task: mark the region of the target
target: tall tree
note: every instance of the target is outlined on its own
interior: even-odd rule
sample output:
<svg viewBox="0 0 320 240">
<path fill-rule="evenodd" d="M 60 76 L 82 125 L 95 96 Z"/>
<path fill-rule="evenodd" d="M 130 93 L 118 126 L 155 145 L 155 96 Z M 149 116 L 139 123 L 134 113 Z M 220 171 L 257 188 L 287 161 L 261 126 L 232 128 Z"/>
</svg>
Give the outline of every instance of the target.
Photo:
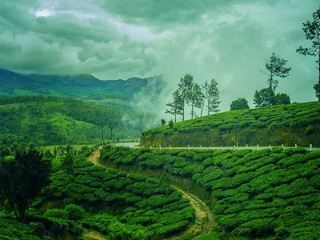
<svg viewBox="0 0 320 240">
<path fill-rule="evenodd" d="M 119 122 L 121 118 L 121 116 L 119 112 L 114 111 L 112 112 L 111 112 L 106 121 L 106 126 L 109 128 L 110 132 L 110 140 L 113 140 L 113 131 L 119 124 Z"/>
<path fill-rule="evenodd" d="M 193 76 L 190 74 L 186 74 L 185 76 L 180 79 L 180 83 L 178 83 L 179 91 L 181 94 L 182 104 L 183 102 L 182 115 L 184 121 L 185 113 L 185 106 L 190 100 L 192 93 L 192 88 L 194 84 Z"/>
<path fill-rule="evenodd" d="M 15 157 L 9 156 L 0 159 L 0 195 L 6 199 L 6 206 L 8 211 L 13 211 L 17 219 L 22 222 L 25 220 L 25 213 L 31 202 L 34 199 L 38 196 L 43 188 L 49 184 L 49 177 L 51 169 L 51 161 L 43 159 L 42 154 L 34 149 L 31 150 L 16 150 Z"/>
<path fill-rule="evenodd" d="M 275 53 L 273 53 L 268 61 L 268 62 L 265 63 L 265 66 L 268 72 L 261 72 L 269 76 L 267 83 L 270 89 L 271 89 L 274 93 L 278 85 L 278 80 L 274 78 L 277 77 L 283 78 L 289 76 L 289 73 L 291 69 L 286 67 L 285 66 L 287 62 L 288 61 L 276 56 Z"/>
<path fill-rule="evenodd" d="M 204 95 L 199 84 L 197 83 L 195 83 L 192 88 L 192 89 L 189 102 L 190 102 L 191 106 L 191 116 L 192 120 L 195 114 L 195 109 L 193 108 L 200 108 L 200 110 L 202 106 L 204 101 Z"/>
<path fill-rule="evenodd" d="M 178 115 L 182 115 L 183 113 L 183 100 L 180 92 L 178 88 L 173 94 L 173 101 L 166 104 L 169 108 L 168 110 L 167 108 L 165 113 L 168 113 L 174 116 L 175 122 Z"/>
<path fill-rule="evenodd" d="M 313 20 L 312 22 L 308 21 L 304 23 L 303 24 L 303 28 L 302 28 L 305 33 L 305 35 L 306 39 L 311 41 L 313 46 L 304 48 L 301 46 L 296 50 L 299 54 L 312 56 L 317 57 L 316 63 L 318 63 L 317 70 L 318 68 L 318 81 L 314 86 L 315 92 L 319 102 L 320 100 L 320 8 L 313 13 Z"/>
<path fill-rule="evenodd" d="M 208 116 L 211 112 L 219 112 L 219 109 L 218 109 L 220 102 L 219 91 L 217 85 L 219 84 L 214 80 L 216 79 L 212 79 L 210 82 L 206 81 L 203 86 L 204 92 L 204 96 L 206 103 L 208 112 Z"/>
</svg>

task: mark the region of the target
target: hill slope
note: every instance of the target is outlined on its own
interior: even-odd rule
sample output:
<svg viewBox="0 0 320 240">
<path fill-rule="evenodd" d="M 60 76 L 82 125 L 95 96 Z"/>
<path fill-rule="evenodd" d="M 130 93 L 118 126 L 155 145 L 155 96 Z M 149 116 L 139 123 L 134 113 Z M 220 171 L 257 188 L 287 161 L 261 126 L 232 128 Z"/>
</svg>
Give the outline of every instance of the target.
<svg viewBox="0 0 320 240">
<path fill-rule="evenodd" d="M 38 75 L 34 74 L 30 75 L 17 73 L 4 69 L 0 69 L 0 96 L 12 96 L 35 95 L 45 95 L 50 96 L 80 98 L 103 98 L 116 99 L 129 100 L 138 92 L 149 84 L 149 82 L 155 79 L 159 80 L 161 77 L 139 78 L 131 78 L 127 80 L 100 80 L 91 75 L 77 75 L 73 76 L 59 75 Z"/>
<path fill-rule="evenodd" d="M 125 124 L 121 120 L 124 112 L 115 110 L 99 105 L 78 100 L 61 98 L 38 96 L 23 96 L 19 97 L 12 97 L 0 98 L 0 139 L 7 137 L 11 141 L 16 141 L 38 145 L 67 144 L 88 144 L 95 143 L 104 139 L 111 139 L 109 126 L 113 127 L 113 139 L 134 138 L 138 138 L 141 130 Z M 134 118 L 133 114 L 130 118 Z"/>
<path fill-rule="evenodd" d="M 223 150 L 164 150 L 144 148 L 136 149 L 121 147 L 116 148 L 106 147 L 101 151 L 102 155 L 101 163 L 117 166 L 120 169 L 141 172 L 159 177 L 163 181 L 171 181 L 182 186 L 196 194 L 201 195 L 207 203 L 211 203 L 212 210 L 218 226 L 212 230 L 218 232 L 219 238 L 204 237 L 203 239 L 279 239 L 283 240 L 310 239 L 318 239 L 320 228 L 320 206 L 319 202 L 320 190 L 320 151 L 308 151 L 304 148 L 292 148 L 284 149 L 280 148 L 260 150 L 259 151 L 248 149 L 235 151 L 227 149 Z"/>
<path fill-rule="evenodd" d="M 140 145 L 147 146 L 194 146 L 231 146 L 235 145 L 242 146 L 248 145 L 255 146 L 258 144 L 262 146 L 277 145 L 293 146 L 297 144 L 300 146 L 309 146 L 310 143 L 314 146 L 320 146 L 320 102 L 309 102 L 296 104 L 275 106 L 263 108 L 251 109 L 232 111 L 211 115 L 181 122 L 175 123 L 172 128 L 165 126 L 149 130 L 142 133 Z"/>
</svg>

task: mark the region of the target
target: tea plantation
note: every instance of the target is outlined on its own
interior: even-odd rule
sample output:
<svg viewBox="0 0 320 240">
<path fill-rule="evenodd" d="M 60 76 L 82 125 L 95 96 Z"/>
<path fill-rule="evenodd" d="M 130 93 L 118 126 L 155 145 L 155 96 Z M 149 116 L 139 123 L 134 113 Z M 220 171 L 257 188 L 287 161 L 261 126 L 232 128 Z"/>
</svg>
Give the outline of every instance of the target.
<svg viewBox="0 0 320 240">
<path fill-rule="evenodd" d="M 86 229 L 94 230 L 104 235 L 108 240 L 123 239 L 141 240 L 154 239 L 164 239 L 181 232 L 194 220 L 194 210 L 187 199 L 182 198 L 181 193 L 157 179 L 136 174 L 132 174 L 114 169 L 95 166 L 86 160 L 86 155 L 90 154 L 90 150 L 77 156 L 74 160 L 71 168 L 65 168 L 58 159 L 53 160 L 53 171 L 51 177 L 51 183 L 44 193 L 32 206 L 27 213 L 29 225 L 21 224 L 5 213 L 0 211 L 0 238 L 9 240 L 18 239 L 83 239 Z"/>
<path fill-rule="evenodd" d="M 310 143 L 316 146 L 320 146 L 320 102 L 308 102 L 306 103 L 298 103 L 287 105 L 281 105 L 262 108 L 229 111 L 175 123 L 171 127 L 167 125 L 143 132 L 140 142 L 140 146 L 152 146 L 159 147 L 159 145 L 164 147 L 173 146 L 183 147 L 188 145 L 197 147 L 202 146 L 231 146 L 235 145 L 242 146 L 248 145 L 255 146 L 258 144 L 261 146 L 281 146 L 282 144 L 286 146 L 303 146 L 307 147 Z"/>
<path fill-rule="evenodd" d="M 212 210 L 217 222 L 218 226 L 211 234 L 221 239 L 286 239 L 290 240 L 303 239 L 307 240 L 318 239 L 320 234 L 320 151 L 314 151 L 310 152 L 303 148 L 291 148 L 285 149 L 279 148 L 256 151 L 248 149 L 235 151 L 229 150 L 195 150 L 191 151 L 179 150 L 151 150 L 146 148 L 138 149 L 132 149 L 124 147 L 113 147 L 107 146 L 102 151 L 102 163 L 111 164 L 119 168 L 133 170 L 137 172 L 148 172 L 161 173 L 160 175 L 182 180 L 181 182 L 189 182 L 189 188 L 196 192 L 198 187 L 208 192 L 206 199 L 207 203 L 211 203 Z M 208 239 L 204 237 L 200 239 Z"/>
</svg>

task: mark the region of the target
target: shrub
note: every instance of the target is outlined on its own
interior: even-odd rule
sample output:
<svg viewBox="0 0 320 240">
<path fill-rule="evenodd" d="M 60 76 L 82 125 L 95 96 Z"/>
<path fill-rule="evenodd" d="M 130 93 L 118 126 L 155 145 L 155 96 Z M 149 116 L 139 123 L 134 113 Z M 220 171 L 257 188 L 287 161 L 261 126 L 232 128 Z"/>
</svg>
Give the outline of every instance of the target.
<svg viewBox="0 0 320 240">
<path fill-rule="evenodd" d="M 51 218 L 57 218 L 67 220 L 68 218 L 68 212 L 66 210 L 54 208 L 55 209 L 49 209 L 44 213 L 44 217 Z"/>
<path fill-rule="evenodd" d="M 71 220 L 79 220 L 83 219 L 86 215 L 86 213 L 84 209 L 82 207 L 75 204 L 70 204 L 66 206 L 65 209 L 68 214 L 68 218 Z"/>
<path fill-rule="evenodd" d="M 310 125 L 306 127 L 304 133 L 308 135 L 314 132 L 314 127 L 311 125 Z"/>
</svg>

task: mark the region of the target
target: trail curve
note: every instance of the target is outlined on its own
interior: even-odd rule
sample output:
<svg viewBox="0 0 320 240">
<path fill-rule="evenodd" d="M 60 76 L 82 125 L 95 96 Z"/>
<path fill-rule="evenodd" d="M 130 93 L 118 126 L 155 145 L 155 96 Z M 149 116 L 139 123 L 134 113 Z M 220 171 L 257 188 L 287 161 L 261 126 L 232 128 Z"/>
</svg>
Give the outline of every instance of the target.
<svg viewBox="0 0 320 240">
<path fill-rule="evenodd" d="M 175 185 L 170 185 L 178 191 L 182 193 L 183 198 L 189 199 L 190 204 L 195 211 L 195 222 L 191 224 L 188 228 L 179 234 L 178 234 L 167 239 L 169 240 L 188 240 L 195 239 L 206 234 L 210 232 L 215 225 L 214 218 L 212 213 L 206 203 L 204 202 L 195 195 L 186 191 Z M 106 167 L 99 162 L 100 154 L 100 150 L 102 147 L 97 148 L 92 154 L 87 157 L 87 160 L 97 166 Z M 97 240 L 100 238 L 96 238 Z"/>
</svg>

